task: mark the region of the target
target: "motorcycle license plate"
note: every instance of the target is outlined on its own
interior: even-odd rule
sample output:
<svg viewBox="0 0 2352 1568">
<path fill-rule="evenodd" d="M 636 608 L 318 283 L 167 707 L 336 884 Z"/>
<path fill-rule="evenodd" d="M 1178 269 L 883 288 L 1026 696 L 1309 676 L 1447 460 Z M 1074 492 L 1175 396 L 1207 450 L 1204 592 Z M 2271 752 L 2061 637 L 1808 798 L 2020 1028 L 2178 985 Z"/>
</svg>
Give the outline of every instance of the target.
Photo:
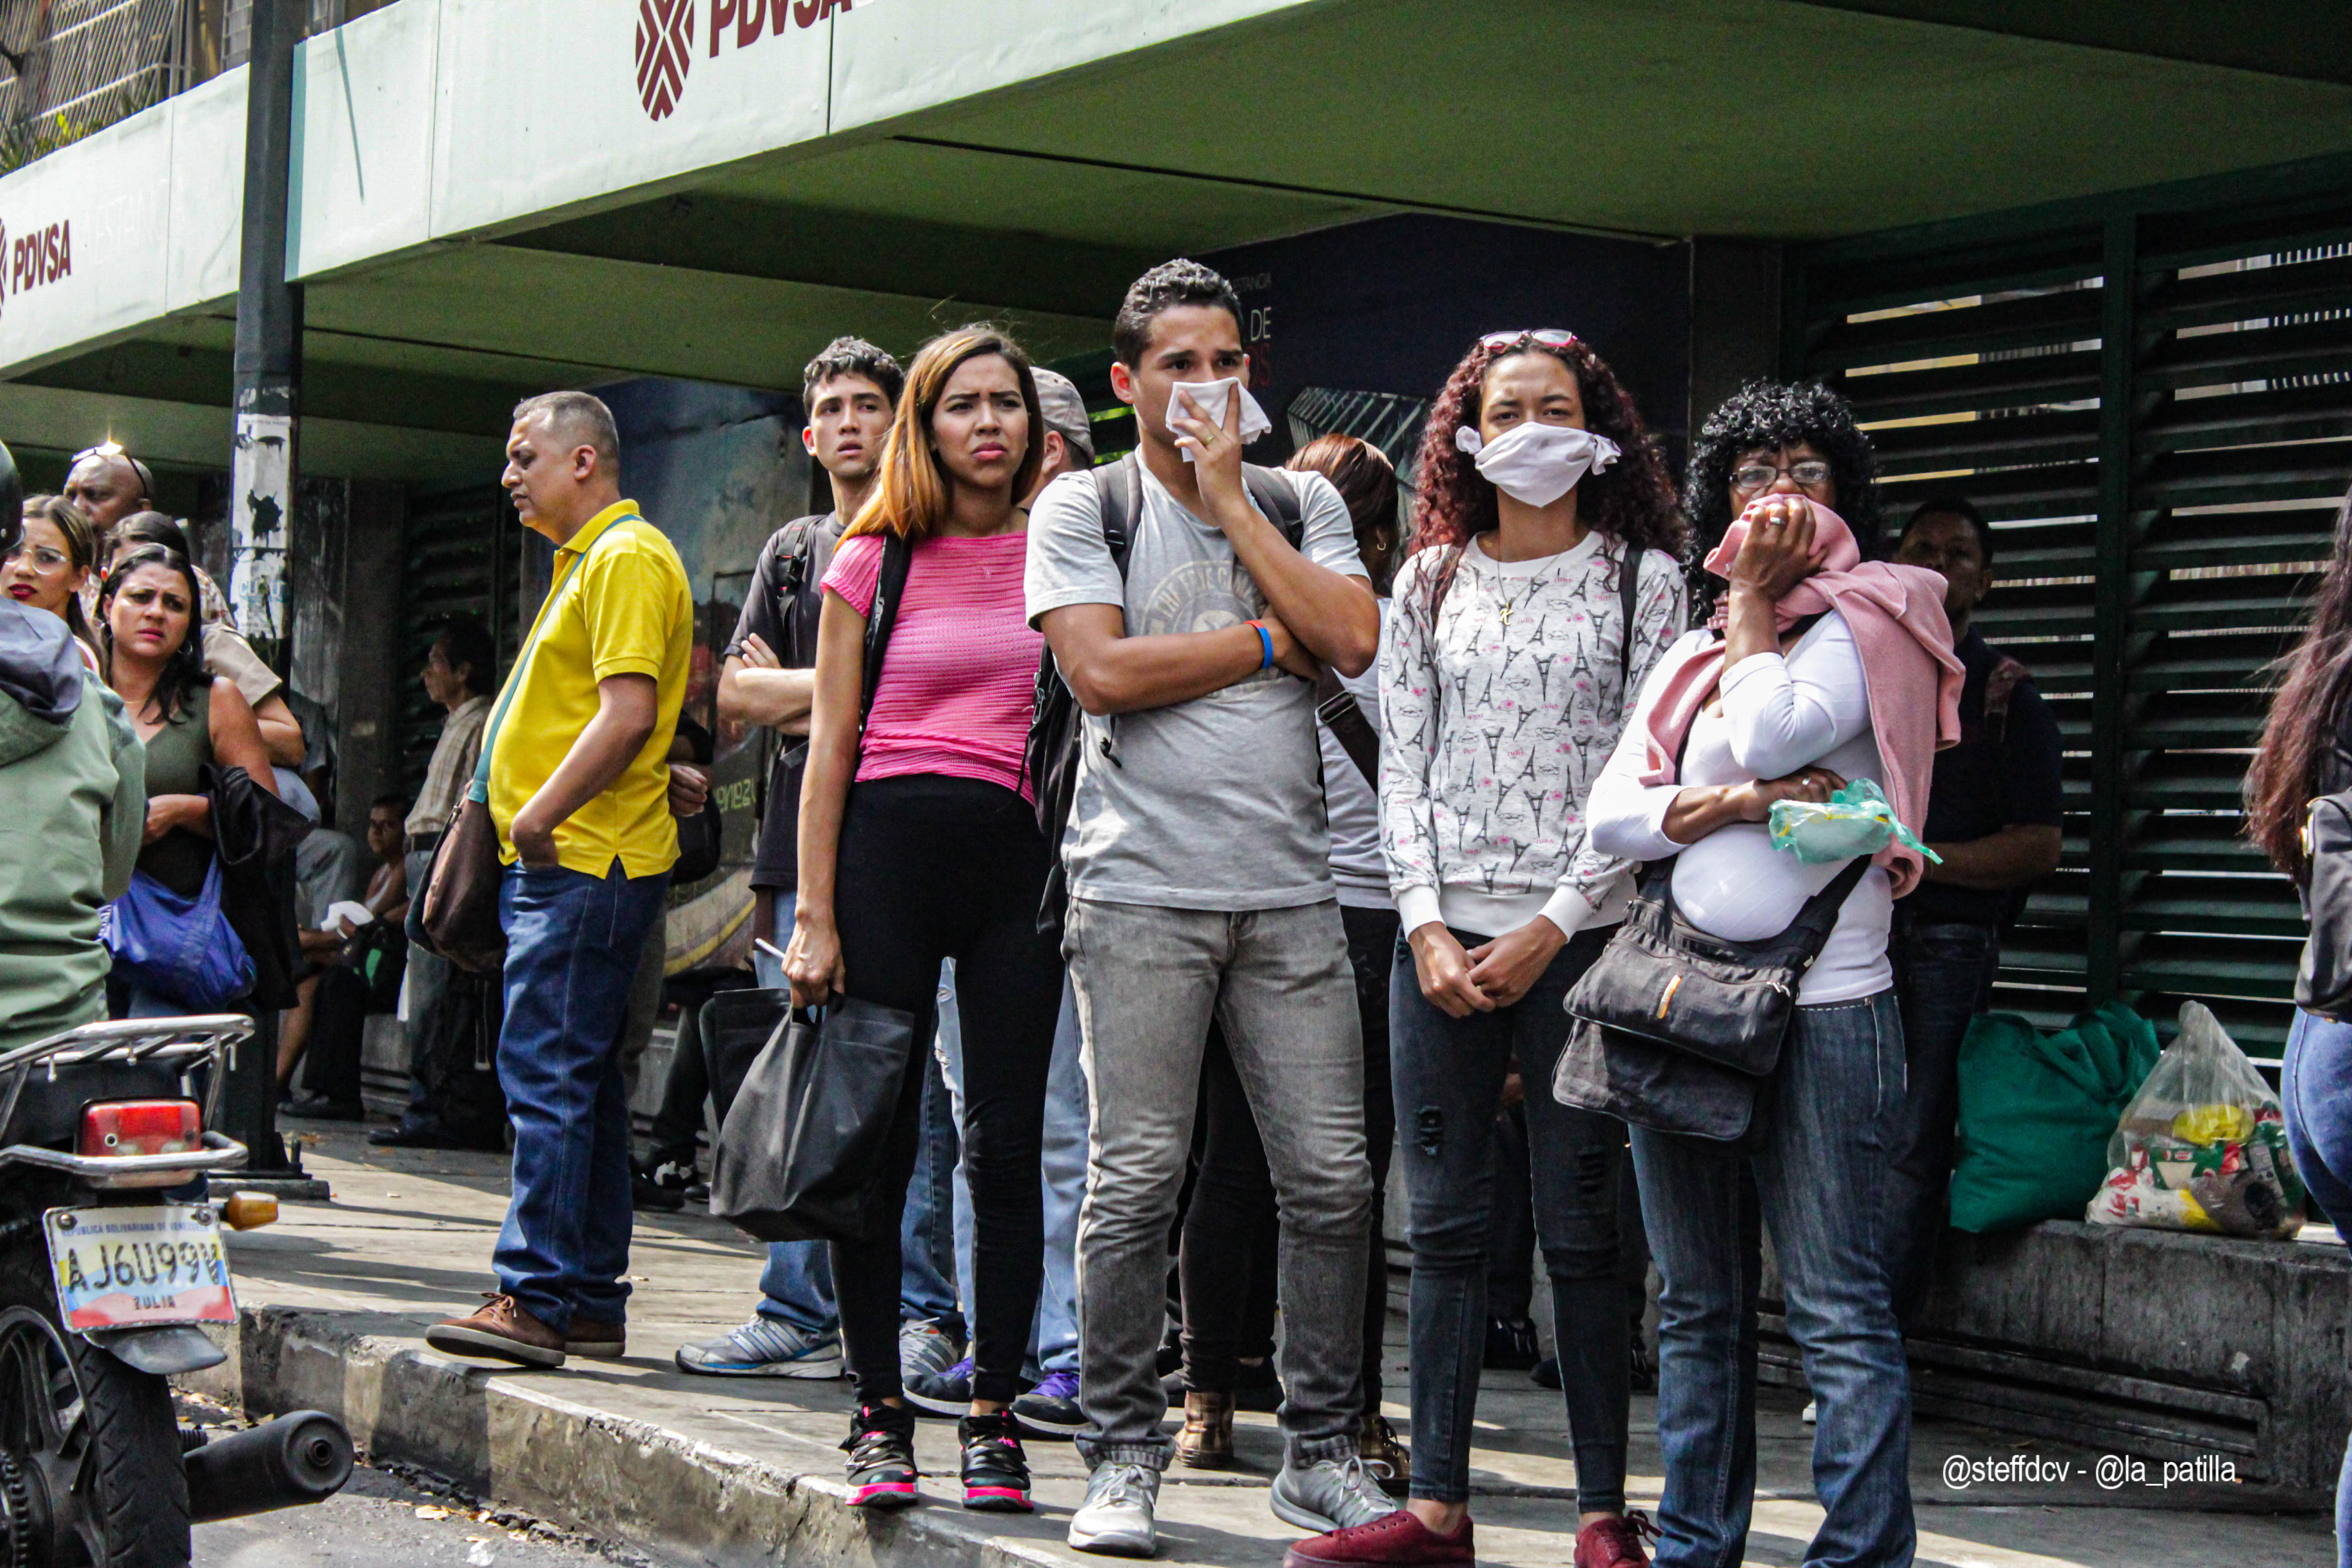
<svg viewBox="0 0 2352 1568">
<path fill-rule="evenodd" d="M 237 1316 L 219 1226 L 211 1206 L 201 1204 L 166 1204 L 148 1206 L 58 1208 L 44 1213 L 45 1228 L 62 1321 L 75 1331 L 202 1322 L 234 1323 Z"/>
</svg>

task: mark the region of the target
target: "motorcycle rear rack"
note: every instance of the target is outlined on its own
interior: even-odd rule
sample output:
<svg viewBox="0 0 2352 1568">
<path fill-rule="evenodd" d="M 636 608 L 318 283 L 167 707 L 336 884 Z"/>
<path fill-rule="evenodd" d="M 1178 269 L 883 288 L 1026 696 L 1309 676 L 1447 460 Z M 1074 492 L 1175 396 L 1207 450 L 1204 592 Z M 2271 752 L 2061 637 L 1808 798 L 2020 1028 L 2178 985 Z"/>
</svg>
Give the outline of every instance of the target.
<svg viewBox="0 0 2352 1568">
<path fill-rule="evenodd" d="M 110 1062 L 175 1067 L 183 1093 L 195 1099 L 194 1075 L 209 1067 L 203 1090 L 204 1148 L 182 1153 L 93 1157 L 23 1143 L 0 1148 L 0 1165 L 26 1164 L 64 1173 L 101 1186 L 177 1184 L 169 1179 L 237 1168 L 246 1163 L 249 1152 L 242 1143 L 211 1130 L 236 1047 L 254 1033 L 254 1020 L 242 1015 L 113 1020 L 88 1024 L 0 1054 L 0 1128 L 8 1125 L 32 1072 L 44 1069 L 53 1082 L 59 1068 Z"/>
</svg>

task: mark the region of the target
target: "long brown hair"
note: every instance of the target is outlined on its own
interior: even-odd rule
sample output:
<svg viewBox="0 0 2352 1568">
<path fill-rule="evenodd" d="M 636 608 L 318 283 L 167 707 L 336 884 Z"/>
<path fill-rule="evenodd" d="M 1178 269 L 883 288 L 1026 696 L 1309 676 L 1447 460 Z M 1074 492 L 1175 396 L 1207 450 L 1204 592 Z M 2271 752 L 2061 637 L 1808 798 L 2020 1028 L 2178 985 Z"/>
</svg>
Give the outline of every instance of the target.
<svg viewBox="0 0 2352 1568">
<path fill-rule="evenodd" d="M 930 427 L 939 403 L 954 371 L 971 359 L 992 355 L 1005 359 L 1013 367 L 1028 414 L 1030 434 L 1010 492 L 1016 504 L 1033 488 L 1041 467 L 1043 421 L 1029 356 L 1006 331 L 984 323 L 974 323 L 935 338 L 922 347 L 908 371 L 879 463 L 875 491 L 845 532 L 845 537 L 895 532 L 912 543 L 933 536 L 951 515 L 954 482 L 935 448 Z"/>
<path fill-rule="evenodd" d="M 2313 598 L 2309 623 L 2299 643 L 2274 666 L 2283 675 L 2243 786 L 2247 834 L 2279 869 L 2302 881 L 2307 872 L 2300 835 L 2308 801 L 2322 791 L 2322 771 L 2335 750 L 2338 726 L 2352 698 L 2352 492 L 2338 508 L 2329 560 Z"/>
<path fill-rule="evenodd" d="M 1348 508 L 1360 552 L 1369 540 L 1379 540 L 1386 552 L 1391 575 L 1401 557 L 1399 488 L 1393 467 L 1382 450 L 1354 436 L 1334 431 L 1318 436 L 1292 456 L 1283 466 L 1289 470 L 1319 473 L 1330 480 Z M 1375 583 L 1375 592 L 1386 595 L 1386 583 Z"/>
<path fill-rule="evenodd" d="M 1456 432 L 1481 420 L 1484 377 L 1496 362 L 1525 353 L 1547 353 L 1567 364 L 1578 381 L 1587 429 L 1617 444 L 1622 455 L 1608 469 L 1586 474 L 1578 487 L 1578 517 L 1586 525 L 1612 534 L 1635 552 L 1655 549 L 1680 555 L 1686 530 L 1659 446 L 1611 368 L 1580 339 L 1559 345 L 1529 337 L 1517 342 L 1477 342 L 1450 375 L 1427 418 L 1418 459 L 1413 552 L 1461 544 L 1500 523 L 1496 487 L 1476 471 L 1474 458 L 1456 447 Z"/>
</svg>

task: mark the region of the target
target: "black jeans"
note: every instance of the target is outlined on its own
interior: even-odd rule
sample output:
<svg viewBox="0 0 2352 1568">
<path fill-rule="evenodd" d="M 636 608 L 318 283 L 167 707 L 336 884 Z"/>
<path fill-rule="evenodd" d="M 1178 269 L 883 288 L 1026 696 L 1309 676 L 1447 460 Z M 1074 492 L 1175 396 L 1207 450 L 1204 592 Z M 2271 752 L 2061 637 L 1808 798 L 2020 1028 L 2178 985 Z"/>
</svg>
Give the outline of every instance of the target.
<svg viewBox="0 0 2352 1568">
<path fill-rule="evenodd" d="M 1888 1267 L 1895 1312 L 1906 1327 L 1927 1296 L 1936 1250 L 1946 1223 L 1956 1140 L 1958 1052 L 1972 1017 L 1986 1007 L 2000 962 L 1999 931 L 1990 924 L 1909 921 L 1898 907 L 1890 943 L 1904 1031 L 1907 1086 L 1889 1151 L 1886 1232 Z"/>
<path fill-rule="evenodd" d="M 916 1014 L 919 1042 L 931 1038 L 941 960 L 955 957 L 964 1051 L 963 1158 L 974 1215 L 973 1397 L 1003 1402 L 1017 1396 L 1043 1268 L 1042 1115 L 1064 974 L 1054 940 L 1036 931 L 1036 914 L 1051 858 L 1029 805 L 1013 791 L 975 780 L 917 774 L 855 784 L 850 793 L 840 838 L 835 910 L 850 995 Z M 845 1352 L 861 1405 L 899 1394 L 900 1208 L 895 1205 L 879 1238 L 830 1248 Z M 885 1188 L 900 1206 L 915 1169 L 930 1051 L 910 1052 L 888 1152 Z"/>
<path fill-rule="evenodd" d="M 1185 1214 L 1181 1259 L 1185 1379 L 1191 1388 L 1225 1393 L 1234 1388 L 1237 1359 L 1271 1353 L 1277 1225 L 1273 1187 L 1257 1130 L 1229 1055 L 1213 1031 L 1203 1066 L 1201 1159 Z M 1364 1092 L 1367 1146 L 1372 1177 L 1372 1205 L 1362 1325 L 1362 1408 L 1376 1411 L 1383 1395 L 1381 1363 L 1389 1307 L 1383 1199 L 1394 1142 L 1394 1101 L 1390 1075 L 1389 984 L 1400 922 L 1393 910 L 1341 907 L 1340 911 L 1354 974 L 1365 1057 Z"/>
<path fill-rule="evenodd" d="M 1564 995 L 1606 945 L 1610 931 L 1592 929 L 1573 938 L 1518 1004 L 1455 1020 L 1422 996 L 1411 950 L 1398 942 L 1391 984 L 1393 1077 L 1412 1214 L 1411 1397 L 1413 1428 L 1412 1496 L 1446 1502 L 1467 1501 L 1471 1437 L 1485 1345 L 1489 1235 L 1497 1178 L 1496 1114 L 1509 1062 L 1516 1054 L 1523 1073 L 1537 1232 L 1552 1285 L 1554 1323 L 1582 1510 L 1622 1512 L 1630 1394 L 1630 1342 L 1619 1258 L 1619 1190 L 1627 1139 L 1622 1122 L 1555 1101 L 1549 1089 L 1568 1031 Z"/>
</svg>

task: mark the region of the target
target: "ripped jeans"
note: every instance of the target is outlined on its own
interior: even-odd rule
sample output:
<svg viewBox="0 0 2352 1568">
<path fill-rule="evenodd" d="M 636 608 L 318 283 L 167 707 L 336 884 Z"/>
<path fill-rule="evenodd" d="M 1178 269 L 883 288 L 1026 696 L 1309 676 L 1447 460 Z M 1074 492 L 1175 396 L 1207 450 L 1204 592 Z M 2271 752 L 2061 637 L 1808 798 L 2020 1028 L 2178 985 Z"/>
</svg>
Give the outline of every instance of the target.
<svg viewBox="0 0 2352 1568">
<path fill-rule="evenodd" d="M 1628 1136 L 1622 1121 L 1558 1103 L 1549 1092 L 1553 1071 L 1569 1030 L 1563 997 L 1604 947 L 1613 927 L 1575 935 L 1519 1003 L 1461 1019 L 1450 1017 L 1422 996 L 1410 947 L 1400 939 L 1391 984 L 1391 1060 L 1399 1146 L 1410 1201 L 1412 1497 L 1448 1502 L 1467 1500 L 1473 1424 L 1486 1341 L 1489 1234 L 1498 1168 L 1494 1126 L 1507 1072 L 1516 1057 L 1524 1084 L 1535 1226 L 1552 1288 L 1553 1320 L 1582 1511 L 1623 1511 L 1631 1352 L 1628 1304 L 1619 1262 L 1619 1184 Z M 1466 947 L 1485 939 L 1456 931 Z"/>
</svg>

